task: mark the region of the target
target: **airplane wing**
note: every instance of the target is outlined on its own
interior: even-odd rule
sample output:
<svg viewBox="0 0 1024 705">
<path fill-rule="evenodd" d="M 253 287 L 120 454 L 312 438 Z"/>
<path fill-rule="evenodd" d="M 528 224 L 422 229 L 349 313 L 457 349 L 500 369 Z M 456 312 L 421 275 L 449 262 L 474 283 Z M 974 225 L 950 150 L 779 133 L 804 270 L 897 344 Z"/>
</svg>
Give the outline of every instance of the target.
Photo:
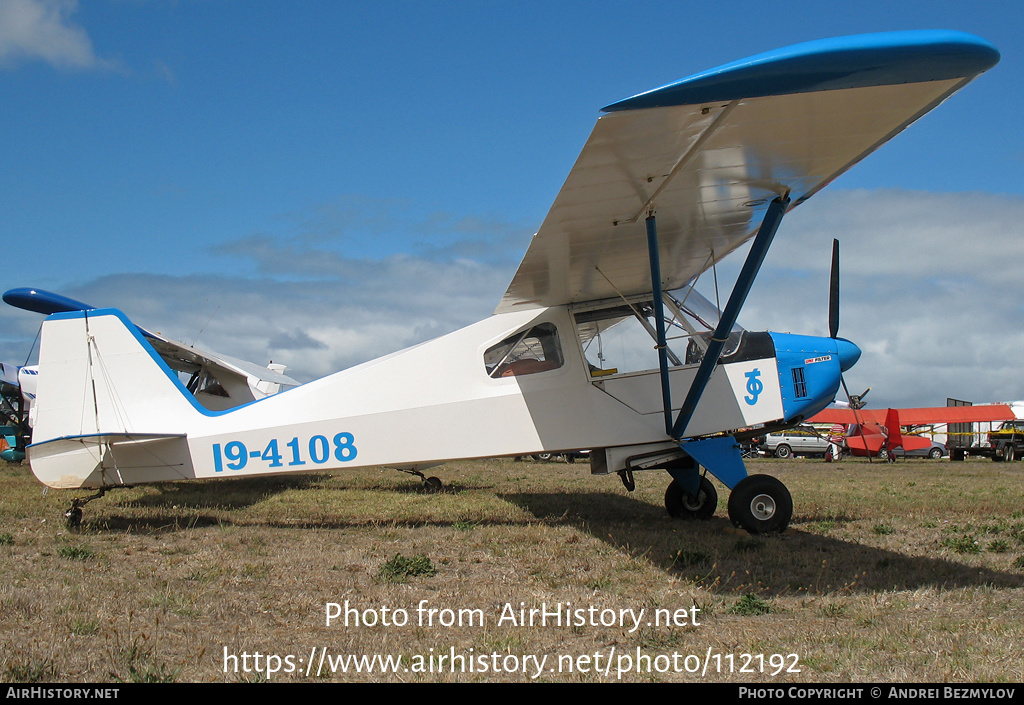
<svg viewBox="0 0 1024 705">
<path fill-rule="evenodd" d="M 897 409 L 900 426 L 937 424 L 988 422 L 1011 420 L 1016 418 L 1011 408 L 1005 404 L 988 405 Z M 849 409 L 832 408 L 824 410 L 807 420 L 807 423 L 836 423 L 845 424 L 866 423 L 885 424 L 890 409 L 861 409 L 856 411 Z"/>
<path fill-rule="evenodd" d="M 223 384 L 226 378 L 233 377 L 248 384 L 256 395 L 264 396 L 277 393 L 301 384 L 296 380 L 282 373 L 284 365 L 264 367 L 260 365 L 174 341 L 160 334 L 139 329 L 172 370 L 193 374 L 205 369 L 209 371 Z"/>
<path fill-rule="evenodd" d="M 973 35 L 947 31 L 916 31 L 865 35 L 808 42 L 734 62 L 607 106 L 530 246 L 496 312 L 580 302 L 652 291 L 644 218 L 653 210 L 657 216 L 663 289 L 677 289 L 753 237 L 770 200 L 789 193 L 794 208 L 999 60 L 997 49 Z"/>
</svg>

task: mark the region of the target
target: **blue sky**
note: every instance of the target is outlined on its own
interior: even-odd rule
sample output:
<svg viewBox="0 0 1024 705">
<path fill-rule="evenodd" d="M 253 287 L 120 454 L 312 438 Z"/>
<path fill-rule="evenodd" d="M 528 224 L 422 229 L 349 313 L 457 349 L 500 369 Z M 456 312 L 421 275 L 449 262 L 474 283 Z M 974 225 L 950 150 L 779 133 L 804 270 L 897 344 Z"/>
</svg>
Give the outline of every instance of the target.
<svg viewBox="0 0 1024 705">
<path fill-rule="evenodd" d="M 872 386 L 875 404 L 942 405 L 947 395 L 979 401 L 1024 399 L 1024 382 L 1015 368 L 1024 340 L 1018 262 L 1024 261 L 1024 139 L 1021 135 L 1024 8 L 1014 2 L 924 2 L 861 2 L 838 8 L 825 3 L 685 2 L 384 2 L 370 3 L 189 0 L 0 0 L 0 229 L 8 256 L 0 287 L 34 286 L 121 309 L 142 325 L 256 362 L 281 361 L 306 380 L 473 322 L 492 311 L 604 105 L 713 66 L 792 43 L 842 34 L 941 27 L 976 33 L 1001 49 L 1002 62 L 788 217 L 741 321 L 749 328 L 824 334 L 828 243 L 836 234 L 843 240 L 843 331 L 866 351 L 849 378 L 853 387 Z M 21 363 L 39 326 L 38 316 L 6 307 L 0 314 L 0 358 Z"/>
</svg>

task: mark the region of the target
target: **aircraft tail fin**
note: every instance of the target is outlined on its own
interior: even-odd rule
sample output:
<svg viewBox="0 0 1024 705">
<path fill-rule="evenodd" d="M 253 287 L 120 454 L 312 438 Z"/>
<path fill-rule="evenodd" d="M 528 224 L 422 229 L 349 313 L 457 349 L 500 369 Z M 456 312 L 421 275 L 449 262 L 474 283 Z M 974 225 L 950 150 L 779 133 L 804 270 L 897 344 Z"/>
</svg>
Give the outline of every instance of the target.
<svg viewBox="0 0 1024 705">
<path fill-rule="evenodd" d="M 191 476 L 185 429 L 198 412 L 193 398 L 131 322 L 119 311 L 110 308 L 53 314 L 44 322 L 40 342 L 38 385 L 33 436 L 28 455 L 34 474 L 45 484 L 55 487 L 96 487 L 108 484 L 130 484 L 133 471 L 147 471 L 147 479 L 178 479 Z"/>
<path fill-rule="evenodd" d="M 903 446 L 903 441 L 900 426 L 898 411 L 891 408 L 887 410 L 886 419 L 887 443 L 888 449 L 891 455 L 892 450 Z"/>
</svg>

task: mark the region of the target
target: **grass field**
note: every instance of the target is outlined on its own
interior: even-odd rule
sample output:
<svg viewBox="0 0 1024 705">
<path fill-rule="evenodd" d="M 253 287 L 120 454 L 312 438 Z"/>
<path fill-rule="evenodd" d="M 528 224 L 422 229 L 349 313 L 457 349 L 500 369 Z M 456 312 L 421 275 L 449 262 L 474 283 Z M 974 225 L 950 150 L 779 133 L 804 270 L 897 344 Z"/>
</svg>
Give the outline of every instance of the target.
<svg viewBox="0 0 1024 705">
<path fill-rule="evenodd" d="M 434 470 L 446 485 L 440 494 L 420 493 L 418 480 L 390 470 L 371 469 L 340 474 L 160 485 L 115 491 L 87 506 L 81 530 L 69 533 L 60 517 L 74 494 L 42 490 L 25 465 L 0 466 L 4 492 L 0 493 L 0 680 L 18 682 L 335 680 L 340 681 L 728 681 L 732 682 L 915 681 L 1022 681 L 1024 627 L 1024 465 L 985 461 L 884 463 L 756 460 L 748 469 L 782 478 L 793 494 L 795 510 L 790 530 L 780 536 L 756 537 L 734 530 L 726 517 L 727 490 L 719 485 L 719 512 L 707 523 L 672 520 L 661 505 L 669 476 L 659 470 L 637 475 L 637 492 L 627 493 L 616 477 L 590 477 L 588 466 L 498 459 L 453 464 Z M 360 673 L 346 655 L 401 659 Z M 529 609 L 559 613 L 564 620 L 529 623 Z M 339 604 L 340 615 L 327 624 L 328 605 Z"/>
</svg>

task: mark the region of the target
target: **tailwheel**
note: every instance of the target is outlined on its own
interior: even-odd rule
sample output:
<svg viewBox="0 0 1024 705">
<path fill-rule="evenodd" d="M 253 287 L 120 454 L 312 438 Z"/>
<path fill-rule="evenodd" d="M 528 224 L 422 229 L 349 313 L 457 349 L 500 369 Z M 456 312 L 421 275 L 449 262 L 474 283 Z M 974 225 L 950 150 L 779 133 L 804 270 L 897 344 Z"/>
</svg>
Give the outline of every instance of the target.
<svg viewBox="0 0 1024 705">
<path fill-rule="evenodd" d="M 83 517 L 83 511 L 82 507 L 86 504 L 96 499 L 102 498 L 111 487 L 102 487 L 96 494 L 83 498 L 74 498 L 68 510 L 64 512 L 64 516 L 67 528 L 70 530 L 75 530 L 81 525 Z"/>
<path fill-rule="evenodd" d="M 439 492 L 443 489 L 442 481 L 438 478 L 434 476 L 424 478 L 423 484 L 424 490 L 428 493 L 434 493 Z"/>
<path fill-rule="evenodd" d="M 419 477 L 422 482 L 422 490 L 427 493 L 431 494 L 436 493 L 441 491 L 443 487 L 442 482 L 439 478 L 433 476 L 429 477 L 425 476 L 421 471 L 410 468 L 395 468 L 401 472 Z"/>
<path fill-rule="evenodd" d="M 76 505 L 74 505 L 64 513 L 65 521 L 67 528 L 71 530 L 77 529 L 81 524 L 83 517 L 83 511 L 81 507 Z"/>
<path fill-rule="evenodd" d="M 742 528 L 753 534 L 779 533 L 786 529 L 792 516 L 793 507 L 791 495 L 783 483 L 776 478 L 766 475 L 752 475 L 740 481 L 732 491 L 728 503 L 729 516 L 734 525 Z"/>
<path fill-rule="evenodd" d="M 673 480 L 668 487 L 665 494 L 665 505 L 670 517 L 705 520 L 712 517 L 717 507 L 717 491 L 714 486 L 706 477 L 701 477 L 700 488 L 696 497 L 682 489 L 678 482 Z"/>
</svg>

